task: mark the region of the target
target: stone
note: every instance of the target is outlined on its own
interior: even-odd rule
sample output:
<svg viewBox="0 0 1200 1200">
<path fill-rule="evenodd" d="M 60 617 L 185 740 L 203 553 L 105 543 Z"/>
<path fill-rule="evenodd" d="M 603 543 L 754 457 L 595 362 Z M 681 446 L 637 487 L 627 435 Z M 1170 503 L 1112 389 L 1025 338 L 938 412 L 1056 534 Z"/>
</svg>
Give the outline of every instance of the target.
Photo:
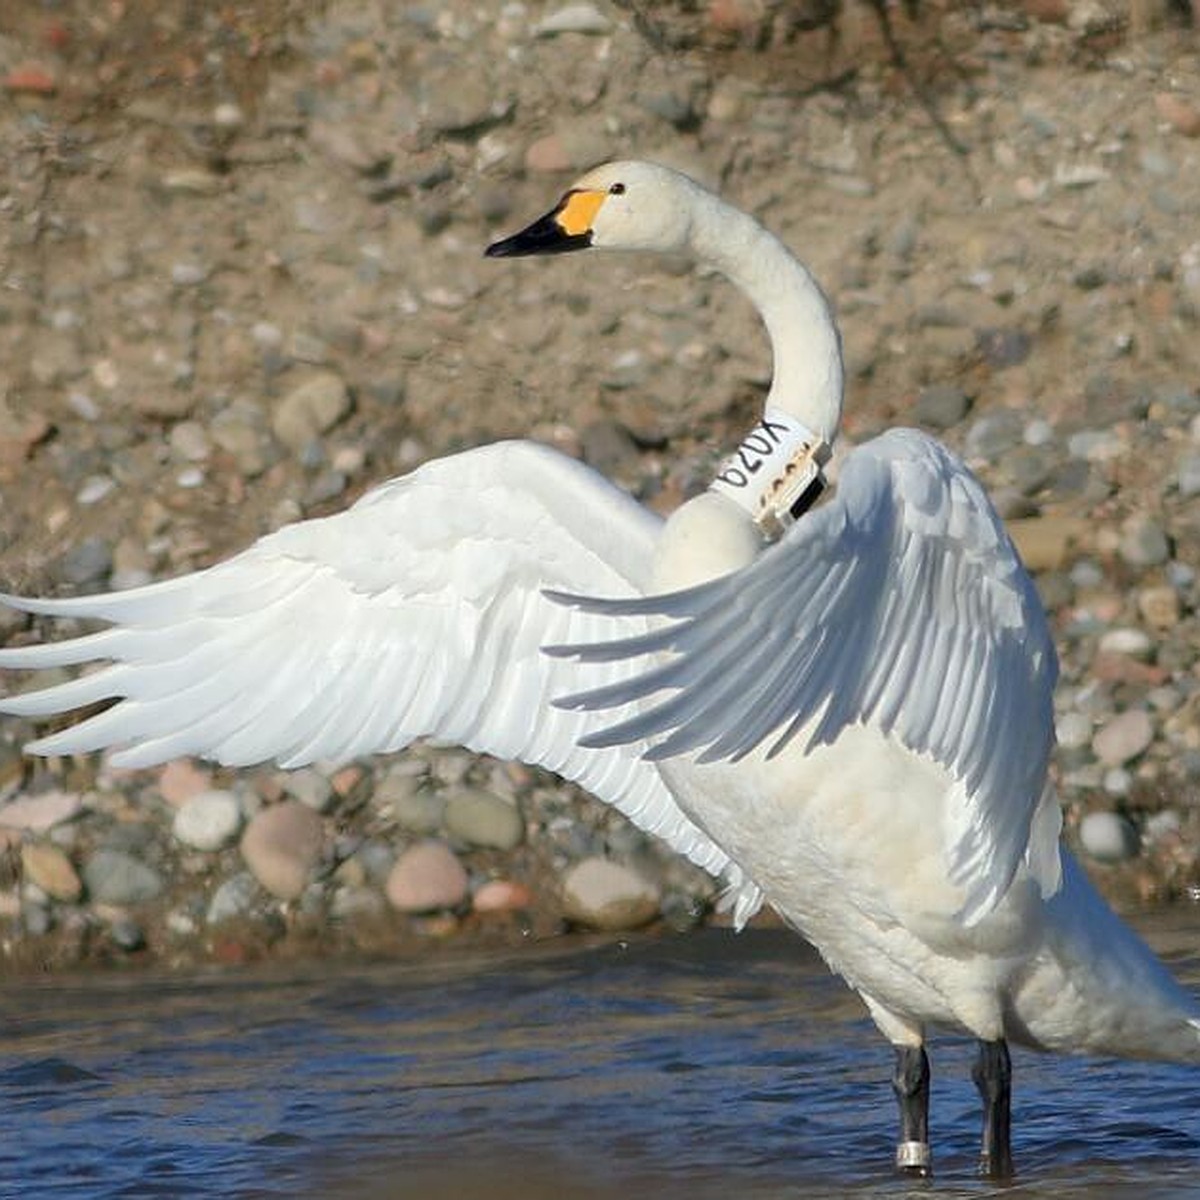
<svg viewBox="0 0 1200 1200">
<path fill-rule="evenodd" d="M 1168 630 L 1174 628 L 1179 622 L 1181 609 L 1179 595 L 1175 588 L 1169 585 L 1151 585 L 1140 590 L 1137 595 L 1137 604 L 1139 613 L 1148 625 L 1157 630 Z"/>
<path fill-rule="evenodd" d="M 1007 529 L 1025 566 L 1032 572 L 1062 569 L 1070 556 L 1080 548 L 1091 527 L 1086 519 L 1062 515 L 1018 519 L 1008 522 Z"/>
<path fill-rule="evenodd" d="M 1151 638 L 1142 630 L 1129 627 L 1119 627 L 1107 631 L 1100 637 L 1097 648 L 1099 653 L 1104 654 L 1112 653 L 1125 655 L 1140 661 L 1147 661 L 1152 655 L 1154 644 Z"/>
<path fill-rule="evenodd" d="M 253 876 L 247 872 L 241 872 L 226 880 L 216 889 L 209 904 L 205 918 L 207 924 L 213 926 L 229 920 L 247 916 L 252 909 L 259 894 L 258 884 Z"/>
<path fill-rule="evenodd" d="M 449 834 L 471 846 L 508 850 L 521 843 L 524 833 L 524 825 L 519 811 L 514 804 L 482 789 L 461 787 L 448 798 L 445 811 L 445 828 Z"/>
<path fill-rule="evenodd" d="M 1177 132 L 1186 137 L 1193 138 L 1200 136 L 1200 108 L 1183 97 L 1174 93 L 1162 92 L 1154 96 L 1155 108 L 1159 118 L 1169 123 Z"/>
<path fill-rule="evenodd" d="M 1114 812 L 1100 811 L 1086 814 L 1079 825 L 1079 838 L 1084 851 L 1092 858 L 1099 862 L 1114 863 L 1127 860 L 1137 854 L 1139 841 L 1136 831 L 1127 819 Z"/>
<path fill-rule="evenodd" d="M 31 842 L 23 845 L 21 851 L 22 870 L 24 878 L 35 884 L 50 897 L 56 900 L 73 903 L 79 900 L 82 894 L 83 884 L 69 859 L 62 849 L 50 843 Z"/>
<path fill-rule="evenodd" d="M 922 389 L 918 395 L 914 407 L 914 415 L 918 423 L 935 430 L 945 430 L 955 425 L 965 417 L 970 407 L 970 399 L 962 388 L 954 384 L 936 384 Z"/>
<path fill-rule="evenodd" d="M 576 864 L 565 873 L 561 882 L 564 913 L 571 921 L 596 929 L 613 931 L 639 928 L 658 917 L 661 899 L 659 889 L 630 868 L 600 857 L 590 857 Z"/>
<path fill-rule="evenodd" d="M 575 33 L 591 35 L 602 35 L 611 32 L 613 27 L 610 19 L 593 4 L 584 2 L 568 4 L 549 14 L 533 26 L 532 32 L 538 37 L 551 37 L 566 33 Z"/>
<path fill-rule="evenodd" d="M 312 374 L 286 394 L 276 405 L 272 418 L 272 428 L 279 441 L 297 453 L 330 429 L 350 411 L 352 401 L 345 383 L 335 373 L 324 371 Z"/>
<path fill-rule="evenodd" d="M 168 803 L 177 808 L 184 804 L 187 800 L 212 788 L 212 771 L 201 768 L 188 759 L 179 759 L 166 764 L 159 773 L 157 784 L 158 792 Z"/>
<path fill-rule="evenodd" d="M 1064 749 L 1080 749 L 1090 744 L 1093 734 L 1093 722 L 1086 714 L 1076 712 L 1068 712 L 1058 715 L 1055 724 L 1057 744 Z"/>
<path fill-rule="evenodd" d="M 38 794 L 21 796 L 0 809 L 0 827 L 23 830 L 34 833 L 41 833 L 73 819 L 81 811 L 83 804 L 81 796 L 75 793 L 59 791 L 49 791 Z"/>
<path fill-rule="evenodd" d="M 531 909 L 534 903 L 534 895 L 528 887 L 519 882 L 503 879 L 493 879 L 485 882 L 477 889 L 472 899 L 472 908 L 479 913 L 510 912 Z"/>
<path fill-rule="evenodd" d="M 1159 566 L 1170 558 L 1170 544 L 1164 529 L 1152 518 L 1145 515 L 1134 515 L 1123 524 L 1119 546 L 1119 554 L 1130 566 L 1141 567 Z"/>
<path fill-rule="evenodd" d="M 393 908 L 403 913 L 422 913 L 460 907 L 467 897 L 469 882 L 466 870 L 450 848 L 443 841 L 427 840 L 409 847 L 397 858 L 386 880 L 385 894 Z"/>
<path fill-rule="evenodd" d="M 1192 498 L 1200 493 L 1200 454 L 1188 453 L 1181 458 L 1177 466 L 1176 479 L 1180 495 L 1184 498 Z"/>
<path fill-rule="evenodd" d="M 83 879 L 89 898 L 94 902 L 121 905 L 142 903 L 156 898 L 164 890 L 164 882 L 160 874 L 150 866 L 123 850 L 101 848 L 83 866 Z"/>
<path fill-rule="evenodd" d="M 1103 725 L 1092 738 L 1092 749 L 1098 759 L 1106 765 L 1115 766 L 1122 765 L 1134 759 L 1144 752 L 1152 742 L 1154 734 L 1153 725 L 1149 714 L 1140 709 L 1130 709 L 1114 717 Z"/>
<path fill-rule="evenodd" d="M 221 790 L 209 790 L 197 794 L 186 800 L 177 812 L 173 824 L 173 832 L 176 839 L 189 847 L 204 851 L 217 851 L 233 843 L 241 829 L 242 819 L 241 807 L 237 798 L 232 792 Z"/>
<path fill-rule="evenodd" d="M 269 806 L 259 811 L 247 826 L 241 840 L 240 849 L 247 866 L 260 885 L 273 896 L 283 900 L 294 900 L 300 897 L 308 883 L 312 870 L 319 861 L 324 842 L 324 828 L 320 816 L 299 801 L 291 800 Z"/>
<path fill-rule="evenodd" d="M 287 793 L 317 813 L 325 813 L 333 806 L 335 799 L 334 789 L 329 779 L 313 768 L 305 768 L 287 774 L 284 778 Z"/>
<path fill-rule="evenodd" d="M 109 574 L 112 568 L 112 552 L 110 546 L 102 537 L 94 536 L 84 540 L 65 553 L 57 562 L 57 574 L 64 582 L 80 587 L 101 583 Z"/>
</svg>

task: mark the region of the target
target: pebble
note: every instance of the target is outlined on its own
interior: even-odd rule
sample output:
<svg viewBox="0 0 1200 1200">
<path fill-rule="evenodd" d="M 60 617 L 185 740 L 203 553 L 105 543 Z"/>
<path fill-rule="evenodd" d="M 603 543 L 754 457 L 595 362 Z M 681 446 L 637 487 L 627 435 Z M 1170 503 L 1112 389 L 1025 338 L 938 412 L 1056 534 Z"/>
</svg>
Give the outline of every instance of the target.
<svg viewBox="0 0 1200 1200">
<path fill-rule="evenodd" d="M 260 885 L 268 892 L 281 900 L 295 900 L 302 894 L 320 857 L 324 843 L 324 827 L 320 817 L 302 803 L 293 800 L 271 805 L 260 810 L 247 825 L 240 844 L 242 856 L 248 868 Z"/>
<path fill-rule="evenodd" d="M 62 849 L 50 843 L 31 842 L 22 845 L 21 856 L 23 877 L 36 885 L 51 898 L 64 902 L 74 903 L 80 899 L 83 889 L 83 884 L 73 865 Z"/>
<path fill-rule="evenodd" d="M 62 581 L 78 587 L 102 583 L 112 570 L 112 553 L 110 545 L 102 537 L 94 536 L 85 539 L 62 556 L 58 563 L 57 572 Z"/>
<path fill-rule="evenodd" d="M 1098 642 L 1099 653 L 1112 653 L 1124 655 L 1142 661 L 1147 661 L 1152 655 L 1154 644 L 1151 638 L 1143 630 L 1127 627 L 1117 627 L 1102 634 Z"/>
<path fill-rule="evenodd" d="M 277 403 L 272 418 L 272 428 L 278 440 L 297 454 L 324 433 L 331 429 L 351 410 L 351 399 L 345 383 L 333 372 L 320 372 L 311 375 L 294 387 Z"/>
<path fill-rule="evenodd" d="M 1170 545 L 1166 534 L 1159 523 L 1149 516 L 1136 515 L 1123 523 L 1119 548 L 1120 556 L 1130 565 L 1136 567 L 1153 567 L 1164 563 L 1170 558 Z"/>
<path fill-rule="evenodd" d="M 123 850 L 101 848 L 96 851 L 83 866 L 83 881 L 90 899 L 94 902 L 122 905 L 138 904 L 155 899 L 164 891 L 164 881 L 156 870 Z"/>
<path fill-rule="evenodd" d="M 525 885 L 519 882 L 505 879 L 493 879 L 485 882 L 476 890 L 472 898 L 472 908 L 479 913 L 508 912 L 526 910 L 533 907 L 535 898 L 533 892 Z"/>
<path fill-rule="evenodd" d="M 471 846 L 508 850 L 521 843 L 524 833 L 524 826 L 519 810 L 514 804 L 487 791 L 476 788 L 459 788 L 448 797 L 445 810 L 445 829 L 451 836 Z"/>
<path fill-rule="evenodd" d="M 212 771 L 199 767 L 189 759 L 179 759 L 166 764 L 159 773 L 156 784 L 159 794 L 174 807 L 179 807 L 187 800 L 212 788 Z"/>
<path fill-rule="evenodd" d="M 8 828 L 28 831 L 32 833 L 42 833 L 73 819 L 83 808 L 83 798 L 76 793 L 61 791 L 48 791 L 38 794 L 21 796 L 0 808 L 0 828 Z"/>
<path fill-rule="evenodd" d="M 1093 722 L 1087 715 L 1077 712 L 1068 712 L 1058 715 L 1055 726 L 1058 745 L 1064 749 L 1080 749 L 1091 744 L 1093 733 Z"/>
<path fill-rule="evenodd" d="M 1136 831 L 1126 818 L 1114 812 L 1098 811 L 1085 814 L 1079 826 L 1079 838 L 1085 853 L 1098 862 L 1113 863 L 1124 861 L 1134 856 L 1138 852 L 1139 841 Z"/>
<path fill-rule="evenodd" d="M 1179 461 L 1176 472 L 1176 483 L 1181 496 L 1187 500 L 1200 494 L 1200 454 L 1187 453 Z"/>
<path fill-rule="evenodd" d="M 536 37 L 551 37 L 566 33 L 575 33 L 591 35 L 601 35 L 609 33 L 612 29 L 612 21 L 594 5 L 589 3 L 571 3 L 549 14 L 531 28 Z"/>
<path fill-rule="evenodd" d="M 210 926 L 217 925 L 225 921 L 245 917 L 251 912 L 260 894 L 259 887 L 253 875 L 247 872 L 240 872 L 227 879 L 216 888 L 209 903 L 205 917 L 206 924 Z"/>
<path fill-rule="evenodd" d="M 469 881 L 466 869 L 448 846 L 442 841 L 428 840 L 409 847 L 397 858 L 386 881 L 385 894 L 392 907 L 401 912 L 415 914 L 457 908 L 463 904 L 468 895 Z"/>
<path fill-rule="evenodd" d="M 192 796 L 183 803 L 176 813 L 173 824 L 173 835 L 186 846 L 203 851 L 217 851 L 233 843 L 241 829 L 242 819 L 241 807 L 237 798 L 232 792 L 220 790 L 208 790 Z"/>
<path fill-rule="evenodd" d="M 317 813 L 325 813 L 333 807 L 336 799 L 333 787 L 329 779 L 313 768 L 305 768 L 285 774 L 284 783 L 286 792 Z"/>
<path fill-rule="evenodd" d="M 914 408 L 914 415 L 918 423 L 935 430 L 949 429 L 965 418 L 970 406 L 970 399 L 962 388 L 953 384 L 937 384 L 920 390 Z"/>
<path fill-rule="evenodd" d="M 1148 625 L 1157 630 L 1171 630 L 1178 624 L 1180 617 L 1180 601 L 1178 592 L 1174 587 L 1165 584 L 1141 588 L 1137 594 L 1137 602 L 1138 612 Z"/>
<path fill-rule="evenodd" d="M 615 931 L 639 928 L 658 917 L 661 901 L 659 889 L 631 868 L 604 858 L 590 857 L 572 866 L 562 877 L 561 884 L 565 916 L 572 921 L 595 929 Z"/>
<path fill-rule="evenodd" d="M 1097 731 L 1092 740 L 1092 749 L 1098 759 L 1106 765 L 1120 766 L 1143 754 L 1153 740 L 1154 730 L 1150 715 L 1141 709 L 1129 709 L 1112 718 Z"/>
</svg>

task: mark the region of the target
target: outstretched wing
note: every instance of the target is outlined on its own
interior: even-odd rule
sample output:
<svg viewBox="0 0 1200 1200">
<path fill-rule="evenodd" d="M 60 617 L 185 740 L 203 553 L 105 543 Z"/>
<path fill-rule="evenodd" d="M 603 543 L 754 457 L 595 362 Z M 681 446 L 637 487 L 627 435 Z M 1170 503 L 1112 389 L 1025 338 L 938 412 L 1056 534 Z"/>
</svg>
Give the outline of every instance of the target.
<svg viewBox="0 0 1200 1200">
<path fill-rule="evenodd" d="M 758 895 L 724 853 L 683 814 L 639 746 L 589 750 L 579 743 L 601 723 L 594 716 L 555 709 L 550 697 L 582 685 L 577 666 L 540 655 L 543 642 L 596 638 L 600 619 L 552 605 L 541 592 L 547 585 L 638 596 L 648 580 L 661 521 L 592 470 L 544 446 L 509 441 L 438 460 L 374 490 L 345 512 L 284 527 L 217 567 L 120 593 L 52 600 L 3 597 L 5 603 L 32 613 L 110 621 L 112 627 L 73 640 L 0 650 L 0 669 L 110 663 L 103 668 L 41 691 L 0 698 L 0 713 L 42 718 L 116 697 L 107 710 L 29 744 L 32 754 L 66 754 L 114 747 L 113 764 L 136 768 L 191 754 L 234 766 L 275 759 L 286 767 L 399 750 L 420 735 L 549 768 L 577 782 L 699 865 L 744 889 L 737 902 L 747 914 Z M 636 664 L 614 664 L 613 681 L 636 670 Z"/>
<path fill-rule="evenodd" d="M 849 724 L 869 724 L 945 766 L 957 782 L 960 802 L 951 806 L 946 839 L 953 878 L 968 888 L 967 920 L 979 917 L 1004 893 L 1024 856 L 1048 893 L 1058 886 L 1057 852 L 1031 843 L 1031 826 L 1042 794 L 1053 741 L 1052 696 L 1058 663 L 1036 591 L 977 479 L 941 445 L 915 431 L 895 430 L 855 450 L 842 469 L 836 499 L 797 522 L 782 541 L 751 565 L 721 579 L 672 595 L 608 601 L 566 597 L 576 611 L 600 615 L 671 619 L 624 640 L 554 650 L 586 662 L 641 661 L 643 673 L 559 701 L 575 712 L 639 703 L 640 711 L 585 739 L 585 745 L 604 747 L 653 741 L 647 755 L 652 761 L 698 751 L 699 761 L 740 758 L 766 742 L 774 753 L 805 729 L 808 748 L 833 742 Z"/>
</svg>

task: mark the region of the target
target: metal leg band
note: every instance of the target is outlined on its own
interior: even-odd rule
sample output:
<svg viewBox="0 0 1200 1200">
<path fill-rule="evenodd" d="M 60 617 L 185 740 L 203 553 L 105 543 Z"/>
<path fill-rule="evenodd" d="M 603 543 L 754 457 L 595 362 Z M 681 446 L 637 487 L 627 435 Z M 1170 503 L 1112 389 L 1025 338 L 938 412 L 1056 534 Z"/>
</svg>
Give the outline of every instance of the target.
<svg viewBox="0 0 1200 1200">
<path fill-rule="evenodd" d="M 931 1164 L 931 1156 L 930 1145 L 926 1142 L 912 1141 L 905 1141 L 897 1144 L 896 1155 L 896 1167 L 906 1170 L 921 1169 L 928 1169 Z"/>
</svg>

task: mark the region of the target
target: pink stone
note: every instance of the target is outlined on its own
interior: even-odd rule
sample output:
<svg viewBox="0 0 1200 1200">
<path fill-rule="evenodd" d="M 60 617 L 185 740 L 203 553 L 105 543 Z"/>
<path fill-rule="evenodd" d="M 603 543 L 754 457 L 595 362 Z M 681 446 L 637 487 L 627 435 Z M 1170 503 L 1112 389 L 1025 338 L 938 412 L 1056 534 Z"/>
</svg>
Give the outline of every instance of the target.
<svg viewBox="0 0 1200 1200">
<path fill-rule="evenodd" d="M 532 908 L 534 897 L 532 891 L 522 883 L 503 879 L 493 879 L 482 884 L 475 893 L 473 899 L 473 908 L 477 913 L 507 912 Z"/>
<path fill-rule="evenodd" d="M 36 832 L 44 832 L 73 818 L 82 809 L 82 799 L 78 794 L 59 791 L 50 791 L 35 795 L 21 796 L 0 809 L 0 826 Z"/>
<path fill-rule="evenodd" d="M 465 868 L 445 843 L 433 839 L 415 844 L 403 852 L 395 862 L 387 880 L 385 890 L 388 901 L 398 912 L 419 913 L 458 907 L 466 899 L 469 881 Z"/>
<path fill-rule="evenodd" d="M 198 767 L 191 760 L 181 759 L 167 764 L 160 772 L 157 786 L 159 792 L 168 803 L 177 808 L 193 797 L 212 789 L 212 772 Z"/>
<path fill-rule="evenodd" d="M 264 889 L 280 899 L 289 900 L 298 898 L 307 886 L 313 868 L 320 858 L 324 842 L 324 827 L 320 816 L 299 801 L 287 801 L 262 809 L 250 822 L 241 839 L 240 849 L 247 866 Z"/>
</svg>

